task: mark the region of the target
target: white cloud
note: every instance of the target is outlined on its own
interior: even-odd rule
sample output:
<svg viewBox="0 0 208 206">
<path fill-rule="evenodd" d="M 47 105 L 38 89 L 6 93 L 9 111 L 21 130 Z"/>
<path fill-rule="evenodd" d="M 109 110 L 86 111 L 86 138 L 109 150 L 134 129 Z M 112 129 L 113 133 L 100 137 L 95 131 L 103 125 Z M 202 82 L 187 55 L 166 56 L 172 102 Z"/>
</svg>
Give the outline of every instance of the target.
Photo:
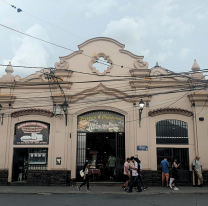
<svg viewBox="0 0 208 206">
<path fill-rule="evenodd" d="M 164 52 L 158 51 L 160 52 L 156 55 L 154 55 L 154 60 L 155 58 L 156 62 L 162 62 L 167 58 L 171 56 L 172 56 L 172 52 L 168 51 L 169 52 Z"/>
<path fill-rule="evenodd" d="M 204 19 L 207 15 L 208 14 L 197 13 L 196 16 L 197 20 Z"/>
<path fill-rule="evenodd" d="M 10 60 L 12 64 L 13 65 L 29 66 L 40 67 L 47 67 L 47 60 L 49 59 L 49 55 L 53 53 L 53 52 L 50 46 L 46 45 L 46 44 L 27 36 L 22 37 L 20 40 L 18 36 L 16 39 L 21 41 L 21 46 L 14 50 L 14 56 L 9 60 L 5 60 L 4 58 L 3 63 L 7 65 Z M 36 24 L 30 28 L 25 32 L 28 34 L 48 41 L 49 40 L 48 36 L 46 32 L 40 25 Z M 29 69 L 23 68 L 25 69 L 19 69 L 14 67 L 14 76 L 16 72 L 17 74 L 23 77 L 30 74 L 35 72 L 37 70 L 35 69 Z"/>
<path fill-rule="evenodd" d="M 191 50 L 191 49 L 186 48 L 182 48 L 180 52 L 180 56 L 183 58 L 187 56 Z"/>
<path fill-rule="evenodd" d="M 172 45 L 174 42 L 174 40 L 172 39 L 160 39 L 158 42 L 162 48 L 166 49 L 170 49 Z"/>
<path fill-rule="evenodd" d="M 106 29 L 103 33 L 103 35 L 109 37 L 114 38 L 119 41 L 121 42 L 125 42 L 126 45 L 128 45 L 128 50 L 132 50 L 135 49 L 135 44 L 139 44 L 139 43 L 143 37 L 144 38 L 146 34 L 146 30 L 145 26 L 146 24 L 143 19 L 137 19 L 139 20 L 129 17 L 125 17 L 117 21 L 110 21 L 108 24 Z M 142 46 L 141 43 L 139 47 L 137 47 L 137 52 L 141 52 L 145 50 L 141 48 L 143 47 Z"/>
<path fill-rule="evenodd" d="M 123 12 L 129 10 L 132 5 L 132 3 L 130 1 L 127 5 L 119 7 L 119 11 Z"/>
<path fill-rule="evenodd" d="M 97 16 L 105 14 L 113 7 L 116 7 L 118 4 L 119 3 L 115 0 L 94 0 L 90 2 L 87 5 L 87 10 L 89 10 L 85 12 L 86 17 L 93 17 L 95 15 Z"/>
</svg>

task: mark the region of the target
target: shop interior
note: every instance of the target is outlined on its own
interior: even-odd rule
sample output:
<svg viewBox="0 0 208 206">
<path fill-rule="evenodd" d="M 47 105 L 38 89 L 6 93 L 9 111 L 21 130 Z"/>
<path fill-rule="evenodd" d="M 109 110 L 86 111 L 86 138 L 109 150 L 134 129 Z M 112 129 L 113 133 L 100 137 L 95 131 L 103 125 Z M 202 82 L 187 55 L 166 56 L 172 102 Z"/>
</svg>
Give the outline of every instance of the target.
<svg viewBox="0 0 208 206">
<path fill-rule="evenodd" d="M 89 163 L 90 167 L 90 169 L 94 169 L 95 174 L 91 175 L 91 177 L 94 181 L 98 180 L 100 181 L 104 181 L 109 180 L 110 174 L 109 176 L 109 171 L 107 167 L 108 163 L 108 159 L 111 154 L 115 156 L 116 154 L 116 133 L 87 133 L 86 138 L 87 142 L 86 159 Z M 112 180 L 110 181 L 115 181 L 115 175 Z"/>
<path fill-rule="evenodd" d="M 26 182 L 27 178 L 28 170 L 43 170 L 47 169 L 47 163 L 48 149 L 46 148 L 14 148 L 13 155 L 13 166 L 12 181 L 15 182 Z"/>
</svg>

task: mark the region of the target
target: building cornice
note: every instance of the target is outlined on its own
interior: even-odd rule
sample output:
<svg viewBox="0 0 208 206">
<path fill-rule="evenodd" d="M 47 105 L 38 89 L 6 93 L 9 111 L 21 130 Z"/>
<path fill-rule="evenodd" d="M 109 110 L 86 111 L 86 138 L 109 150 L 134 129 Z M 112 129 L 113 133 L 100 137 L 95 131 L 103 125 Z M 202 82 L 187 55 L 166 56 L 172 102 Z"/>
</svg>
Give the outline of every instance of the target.
<svg viewBox="0 0 208 206">
<path fill-rule="evenodd" d="M 54 113 L 48 110 L 41 109 L 31 108 L 32 109 L 27 109 L 16 111 L 11 113 L 11 117 L 15 118 L 20 116 L 31 115 L 40 115 L 44 116 L 51 117 L 55 114 Z"/>
<path fill-rule="evenodd" d="M 178 114 L 190 117 L 193 116 L 193 112 L 183 109 L 177 108 L 159 108 L 161 109 L 151 110 L 148 112 L 148 115 L 152 117 L 164 114 Z"/>
<path fill-rule="evenodd" d="M 79 50 L 80 49 L 89 44 L 97 41 L 105 41 L 110 42 L 115 44 L 121 48 L 123 49 L 125 46 L 126 45 L 122 44 L 119 42 L 111 38 L 103 37 L 95 37 L 97 38 L 93 38 L 86 41 L 79 45 L 78 46 Z"/>
<path fill-rule="evenodd" d="M 103 93 L 107 95 L 110 95 L 127 102 L 134 103 L 139 102 L 141 99 L 142 98 L 144 102 L 150 102 L 151 98 L 151 95 L 129 95 L 125 93 L 113 88 L 108 88 L 101 83 L 97 85 L 97 86 L 90 89 L 83 90 L 83 91 L 71 96 L 67 95 L 66 97 L 67 101 L 67 103 L 74 103 L 82 100 L 86 98 L 87 97 L 101 93 Z M 64 99 L 64 96 L 62 95 L 55 95 L 57 96 L 52 96 L 53 101 L 56 105 L 57 104 L 63 103 Z"/>
</svg>

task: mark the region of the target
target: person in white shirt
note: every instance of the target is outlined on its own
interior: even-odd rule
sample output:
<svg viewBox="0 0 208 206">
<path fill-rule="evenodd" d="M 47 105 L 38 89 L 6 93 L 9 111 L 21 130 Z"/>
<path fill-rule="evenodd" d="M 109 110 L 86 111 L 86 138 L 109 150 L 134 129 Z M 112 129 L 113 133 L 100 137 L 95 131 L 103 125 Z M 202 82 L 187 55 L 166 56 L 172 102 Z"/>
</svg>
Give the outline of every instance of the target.
<svg viewBox="0 0 208 206">
<path fill-rule="evenodd" d="M 198 185 L 199 187 L 203 187 L 203 177 L 202 175 L 203 171 L 202 166 L 199 160 L 200 160 L 200 157 L 198 156 L 196 156 L 196 158 L 193 162 L 192 166 L 194 171 L 197 175 L 198 179 Z"/>
<path fill-rule="evenodd" d="M 131 157 L 130 160 L 132 161 L 133 165 L 134 166 L 128 166 L 132 169 L 132 173 L 131 182 L 129 188 L 130 189 L 126 192 L 131 193 L 132 191 L 132 189 L 135 182 L 136 182 L 138 190 L 137 192 L 142 192 L 142 190 L 139 183 L 138 176 L 138 171 L 137 173 L 138 167 L 138 163 L 136 162 L 134 157 Z"/>
</svg>

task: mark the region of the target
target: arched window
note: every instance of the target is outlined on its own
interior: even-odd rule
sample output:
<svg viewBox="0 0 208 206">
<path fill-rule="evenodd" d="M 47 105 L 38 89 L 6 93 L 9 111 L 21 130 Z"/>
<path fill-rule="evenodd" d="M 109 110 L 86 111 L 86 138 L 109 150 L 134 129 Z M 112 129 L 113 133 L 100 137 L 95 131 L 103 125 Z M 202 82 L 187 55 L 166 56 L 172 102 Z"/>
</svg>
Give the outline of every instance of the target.
<svg viewBox="0 0 208 206">
<path fill-rule="evenodd" d="M 166 119 L 168 120 L 163 120 L 156 123 L 156 144 L 188 144 L 188 124 L 185 122 L 179 120 L 171 119 Z"/>
</svg>

